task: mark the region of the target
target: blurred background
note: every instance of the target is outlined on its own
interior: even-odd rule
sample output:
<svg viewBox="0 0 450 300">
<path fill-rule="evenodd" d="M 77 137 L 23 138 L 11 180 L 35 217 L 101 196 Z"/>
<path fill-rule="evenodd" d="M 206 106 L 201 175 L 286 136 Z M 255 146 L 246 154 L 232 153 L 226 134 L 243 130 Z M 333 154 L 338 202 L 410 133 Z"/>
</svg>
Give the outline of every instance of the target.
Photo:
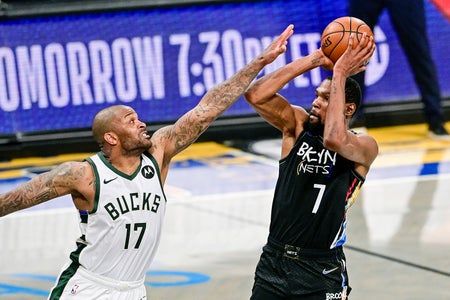
<svg viewBox="0 0 450 300">
<path fill-rule="evenodd" d="M 5 0 L 0 2 L 0 31 L 1 35 L 0 58 L 0 154 L 5 157 L 47 153 L 55 149 L 48 144 L 58 143 L 57 152 L 95 150 L 90 131 L 91 121 L 98 110 L 112 104 L 126 104 L 132 106 L 151 131 L 174 120 L 197 103 L 206 90 L 229 77 L 261 51 L 290 23 L 295 24 L 295 35 L 290 39 L 287 53 L 265 69 L 261 76 L 299 57 L 304 56 L 319 47 L 321 32 L 331 20 L 347 14 L 347 0 L 259 1 L 147 0 L 114 0 L 110 1 L 90 0 Z M 422 106 L 415 82 L 388 16 L 385 11 L 374 31 L 378 48 L 366 71 L 366 127 L 423 123 Z M 436 63 L 446 117 L 450 115 L 450 60 L 448 56 L 450 33 L 448 0 L 425 1 L 428 31 L 433 57 Z M 279 134 L 264 124 L 242 98 L 202 136 L 203 140 L 273 136 Z M 297 104 L 308 108 L 312 100 L 314 89 L 327 74 L 325 70 L 317 69 L 299 77 L 283 89 L 282 93 Z"/>
</svg>

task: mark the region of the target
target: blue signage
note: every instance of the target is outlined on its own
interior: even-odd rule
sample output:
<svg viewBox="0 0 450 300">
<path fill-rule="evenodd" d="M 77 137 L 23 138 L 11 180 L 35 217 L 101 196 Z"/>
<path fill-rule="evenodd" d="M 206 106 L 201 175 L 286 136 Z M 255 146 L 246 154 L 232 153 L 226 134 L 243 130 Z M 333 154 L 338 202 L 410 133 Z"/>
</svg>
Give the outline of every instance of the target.
<svg viewBox="0 0 450 300">
<path fill-rule="evenodd" d="M 264 70 L 263 75 L 318 48 L 322 29 L 332 20 L 346 14 L 346 1 L 306 1 L 267 1 L 156 8 L 149 9 L 3 20 L 0 26 L 2 41 L 0 49 L 0 135 L 83 129 L 90 128 L 95 113 L 102 108 L 114 104 L 128 104 L 138 112 L 140 119 L 150 124 L 169 122 L 176 119 L 195 105 L 208 89 L 228 78 L 259 53 L 290 23 L 295 24 L 295 33 L 290 39 L 287 52 Z M 378 49 L 369 65 L 367 80 L 368 91 L 366 104 L 418 99 L 418 92 L 387 16 L 383 15 L 375 32 Z M 450 96 L 450 63 L 446 41 L 450 40 L 450 26 L 442 14 L 433 6 L 427 3 L 430 40 L 434 57 L 440 58 L 438 68 L 443 95 Z M 294 103 L 308 108 L 313 99 L 315 88 L 328 73 L 317 68 L 297 78 L 280 92 Z M 255 114 L 252 109 L 242 98 L 224 115 L 232 117 Z"/>
</svg>

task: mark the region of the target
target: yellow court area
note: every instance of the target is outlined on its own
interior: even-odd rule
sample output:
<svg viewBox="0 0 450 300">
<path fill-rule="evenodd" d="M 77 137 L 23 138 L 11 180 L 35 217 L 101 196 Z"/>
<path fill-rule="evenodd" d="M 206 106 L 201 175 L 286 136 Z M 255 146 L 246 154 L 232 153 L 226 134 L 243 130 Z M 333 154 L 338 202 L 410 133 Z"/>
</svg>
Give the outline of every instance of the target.
<svg viewBox="0 0 450 300">
<path fill-rule="evenodd" d="M 418 152 L 425 154 L 419 162 L 424 163 L 440 161 L 442 159 L 450 159 L 443 154 L 450 146 L 450 141 L 437 141 L 426 136 L 427 128 L 425 124 L 416 124 L 412 125 L 405 125 L 364 129 L 369 134 L 373 136 L 378 143 L 380 152 L 379 156 L 375 162 L 374 167 L 396 164 L 405 164 L 416 163 L 417 155 Z M 8 161 L 0 162 L 0 179 L 24 176 L 22 168 L 33 167 L 45 167 L 72 160 L 82 160 L 94 153 L 71 153 L 48 157 L 35 157 L 19 158 Z M 189 159 L 193 159 L 217 157 L 224 155 L 236 149 L 214 142 L 199 142 L 192 145 L 173 159 L 173 163 Z M 445 126 L 450 132 L 450 125 Z"/>
<path fill-rule="evenodd" d="M 368 129 L 367 132 L 375 138 L 379 145 L 380 154 L 375 162 L 373 167 L 380 167 L 380 166 L 421 163 L 439 162 L 443 160 L 449 161 L 450 157 L 447 153 L 450 148 L 450 141 L 439 141 L 431 139 L 427 135 L 427 126 L 424 124 L 416 124 L 414 125 L 408 125 L 374 128 Z M 447 124 L 447 130 L 449 130 L 450 126 Z"/>
<path fill-rule="evenodd" d="M 427 149 L 441 149 L 450 146 L 450 141 L 439 141 L 433 140 L 427 137 L 427 126 L 424 124 L 415 124 L 413 125 L 406 125 L 374 128 L 367 129 L 368 133 L 374 137 L 377 141 L 379 143 L 381 152 L 389 151 L 402 150 Z"/>
</svg>

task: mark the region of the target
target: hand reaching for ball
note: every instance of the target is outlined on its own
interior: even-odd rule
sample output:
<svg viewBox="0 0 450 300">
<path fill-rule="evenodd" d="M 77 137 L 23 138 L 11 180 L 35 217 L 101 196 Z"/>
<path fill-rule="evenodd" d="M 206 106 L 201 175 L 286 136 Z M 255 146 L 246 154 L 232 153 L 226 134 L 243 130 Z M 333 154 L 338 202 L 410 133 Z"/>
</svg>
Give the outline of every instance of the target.
<svg viewBox="0 0 450 300">
<path fill-rule="evenodd" d="M 325 56 L 329 58 L 332 63 L 334 63 L 333 71 L 344 71 L 346 76 L 351 76 L 365 70 L 367 64 L 375 49 L 374 36 L 372 31 L 365 22 L 357 18 L 348 16 L 335 19 L 326 26 L 322 33 L 321 45 L 320 49 Z M 336 67 L 337 63 L 345 52 L 346 56 L 342 63 Z M 329 62 L 324 67 L 330 71 Z"/>
<path fill-rule="evenodd" d="M 347 77 L 352 76 L 365 70 L 367 64 L 374 52 L 376 47 L 373 40 L 373 36 L 368 36 L 365 32 L 362 38 L 359 43 L 355 47 L 355 34 L 352 33 L 349 38 L 347 49 L 345 51 L 339 58 L 334 65 L 333 72 L 343 72 Z"/>
<path fill-rule="evenodd" d="M 335 63 L 346 50 L 349 42 L 350 35 L 353 34 L 356 39 L 353 43 L 353 47 L 362 42 L 362 38 L 365 33 L 368 36 L 374 36 L 372 31 L 368 25 L 363 21 L 355 17 L 345 16 L 336 19 L 329 23 L 322 32 L 321 43 L 321 48 L 324 54 L 332 60 Z M 365 39 L 365 43 L 369 42 Z"/>
</svg>

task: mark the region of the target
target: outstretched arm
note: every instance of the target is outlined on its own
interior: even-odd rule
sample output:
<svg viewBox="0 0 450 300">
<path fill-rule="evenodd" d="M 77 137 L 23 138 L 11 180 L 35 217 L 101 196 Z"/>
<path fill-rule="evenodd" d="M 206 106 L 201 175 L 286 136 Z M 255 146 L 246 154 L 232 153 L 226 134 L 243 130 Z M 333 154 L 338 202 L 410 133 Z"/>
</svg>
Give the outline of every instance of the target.
<svg viewBox="0 0 450 300">
<path fill-rule="evenodd" d="M 155 132 L 153 138 L 159 141 L 152 143 L 157 147 L 161 146 L 164 147 L 164 164 L 168 164 L 171 158 L 186 148 L 191 144 L 208 128 L 210 124 L 232 105 L 245 91 L 260 71 L 267 65 L 273 62 L 278 56 L 286 51 L 287 40 L 293 33 L 293 25 L 289 25 L 280 36 L 257 57 L 230 78 L 208 91 L 194 108 L 185 114 L 173 125 L 165 127 Z"/>
<path fill-rule="evenodd" d="M 38 175 L 29 181 L 15 189 L 0 196 L 0 217 L 16 211 L 24 209 L 70 193 L 74 195 L 80 195 L 84 193 L 83 189 L 88 190 L 90 185 L 93 192 L 93 184 L 91 170 L 87 162 L 68 162 L 62 164 L 47 172 Z"/>
</svg>

